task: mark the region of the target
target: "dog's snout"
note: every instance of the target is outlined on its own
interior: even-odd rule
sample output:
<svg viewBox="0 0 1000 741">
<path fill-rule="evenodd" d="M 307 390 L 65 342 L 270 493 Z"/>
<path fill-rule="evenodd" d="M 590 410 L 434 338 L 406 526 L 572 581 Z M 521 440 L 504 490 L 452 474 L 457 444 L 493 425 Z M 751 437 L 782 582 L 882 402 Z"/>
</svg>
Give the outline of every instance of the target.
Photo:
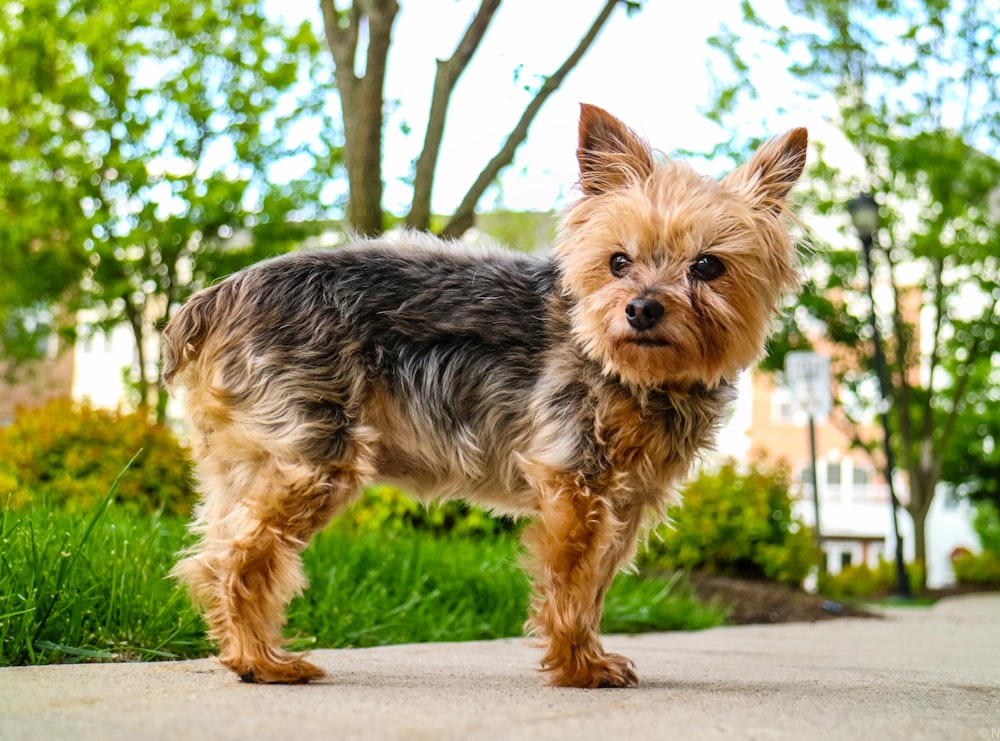
<svg viewBox="0 0 1000 741">
<path fill-rule="evenodd" d="M 628 302 L 625 311 L 628 322 L 636 331 L 643 331 L 651 329 L 657 324 L 664 314 L 664 307 L 660 302 L 647 298 L 634 298 Z"/>
</svg>

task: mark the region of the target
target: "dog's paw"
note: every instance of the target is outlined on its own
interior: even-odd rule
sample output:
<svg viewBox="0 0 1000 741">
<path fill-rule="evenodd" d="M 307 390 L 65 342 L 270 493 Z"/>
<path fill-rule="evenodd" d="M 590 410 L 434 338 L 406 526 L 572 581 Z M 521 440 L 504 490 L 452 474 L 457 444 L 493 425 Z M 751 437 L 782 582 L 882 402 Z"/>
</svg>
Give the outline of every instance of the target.
<svg viewBox="0 0 1000 741">
<path fill-rule="evenodd" d="M 595 675 L 598 680 L 597 684 L 592 686 L 604 688 L 619 688 L 630 687 L 638 685 L 638 676 L 636 672 L 634 663 L 626 657 L 616 654 L 605 654 Z"/>
<path fill-rule="evenodd" d="M 549 683 L 554 686 L 585 688 L 624 688 L 638 685 L 638 676 L 633 662 L 626 657 L 616 654 L 602 654 L 585 662 L 572 662 L 567 666 L 550 666 L 546 668 L 550 675 Z"/>
<path fill-rule="evenodd" d="M 279 661 L 244 663 L 238 666 L 225 661 L 222 661 L 237 674 L 242 682 L 257 684 L 302 684 L 325 677 L 325 673 L 322 669 L 300 657 L 288 653 L 287 658 Z"/>
</svg>

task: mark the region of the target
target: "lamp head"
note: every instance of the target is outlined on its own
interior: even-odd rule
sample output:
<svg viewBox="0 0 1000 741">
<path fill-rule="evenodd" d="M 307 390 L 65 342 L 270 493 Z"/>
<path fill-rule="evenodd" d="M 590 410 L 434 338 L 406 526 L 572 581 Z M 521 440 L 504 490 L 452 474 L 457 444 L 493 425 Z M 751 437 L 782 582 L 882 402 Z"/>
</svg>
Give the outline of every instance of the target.
<svg viewBox="0 0 1000 741">
<path fill-rule="evenodd" d="M 878 204 L 870 194 L 864 193 L 848 201 L 847 208 L 854 227 L 863 241 L 871 240 L 878 230 L 880 221 Z"/>
</svg>

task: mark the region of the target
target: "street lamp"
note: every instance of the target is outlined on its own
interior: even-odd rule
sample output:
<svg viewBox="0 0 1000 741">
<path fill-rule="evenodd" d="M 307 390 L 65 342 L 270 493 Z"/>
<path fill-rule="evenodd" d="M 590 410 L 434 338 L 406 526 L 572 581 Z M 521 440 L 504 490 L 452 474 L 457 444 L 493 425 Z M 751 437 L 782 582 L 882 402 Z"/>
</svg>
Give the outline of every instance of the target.
<svg viewBox="0 0 1000 741">
<path fill-rule="evenodd" d="M 891 389 L 880 331 L 878 326 L 873 291 L 872 250 L 880 223 L 878 205 L 870 194 L 861 194 L 848 202 L 847 206 L 852 222 L 861 242 L 867 279 L 867 291 L 870 304 L 870 320 L 873 334 L 874 360 L 881 400 L 879 407 L 883 433 L 886 463 L 885 476 L 889 487 L 892 521 L 896 542 L 895 558 L 896 574 L 896 595 L 904 600 L 911 597 L 909 583 L 905 569 L 902 538 L 900 533 L 898 516 L 899 504 L 893 483 L 894 461 L 891 444 L 888 412 Z"/>
</svg>

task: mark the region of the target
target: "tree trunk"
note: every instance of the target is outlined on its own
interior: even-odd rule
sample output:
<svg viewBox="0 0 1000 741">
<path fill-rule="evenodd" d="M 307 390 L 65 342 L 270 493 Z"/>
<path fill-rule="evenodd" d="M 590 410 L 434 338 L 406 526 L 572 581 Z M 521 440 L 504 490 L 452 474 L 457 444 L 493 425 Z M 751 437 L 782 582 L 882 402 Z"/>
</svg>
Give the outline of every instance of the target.
<svg viewBox="0 0 1000 741">
<path fill-rule="evenodd" d="M 378 235 L 384 228 L 382 205 L 383 184 L 381 167 L 382 159 L 384 85 L 388 52 L 391 44 L 392 26 L 400 8 L 396 0 L 358 0 L 342 14 L 335 6 L 335 0 L 320 0 L 327 41 L 334 59 L 337 88 L 340 95 L 344 126 L 344 161 L 347 172 L 349 192 L 346 217 L 351 227 L 361 235 Z M 359 35 L 363 19 L 368 27 L 364 74 L 359 76 L 355 71 Z"/>
<path fill-rule="evenodd" d="M 136 347 L 136 361 L 138 368 L 137 390 L 138 394 L 138 408 L 144 410 L 149 410 L 150 382 L 147 376 L 144 340 L 145 334 L 143 324 L 143 306 L 137 307 L 130 302 L 129 297 L 124 296 L 125 309 Z"/>
<path fill-rule="evenodd" d="M 910 496 L 906 509 L 910 516 L 913 524 L 914 552 L 915 561 L 924 566 L 924 575 L 917 587 L 917 591 L 924 589 L 926 577 L 927 553 L 926 522 L 939 478 L 929 472 L 916 469 L 908 470 Z"/>
</svg>

